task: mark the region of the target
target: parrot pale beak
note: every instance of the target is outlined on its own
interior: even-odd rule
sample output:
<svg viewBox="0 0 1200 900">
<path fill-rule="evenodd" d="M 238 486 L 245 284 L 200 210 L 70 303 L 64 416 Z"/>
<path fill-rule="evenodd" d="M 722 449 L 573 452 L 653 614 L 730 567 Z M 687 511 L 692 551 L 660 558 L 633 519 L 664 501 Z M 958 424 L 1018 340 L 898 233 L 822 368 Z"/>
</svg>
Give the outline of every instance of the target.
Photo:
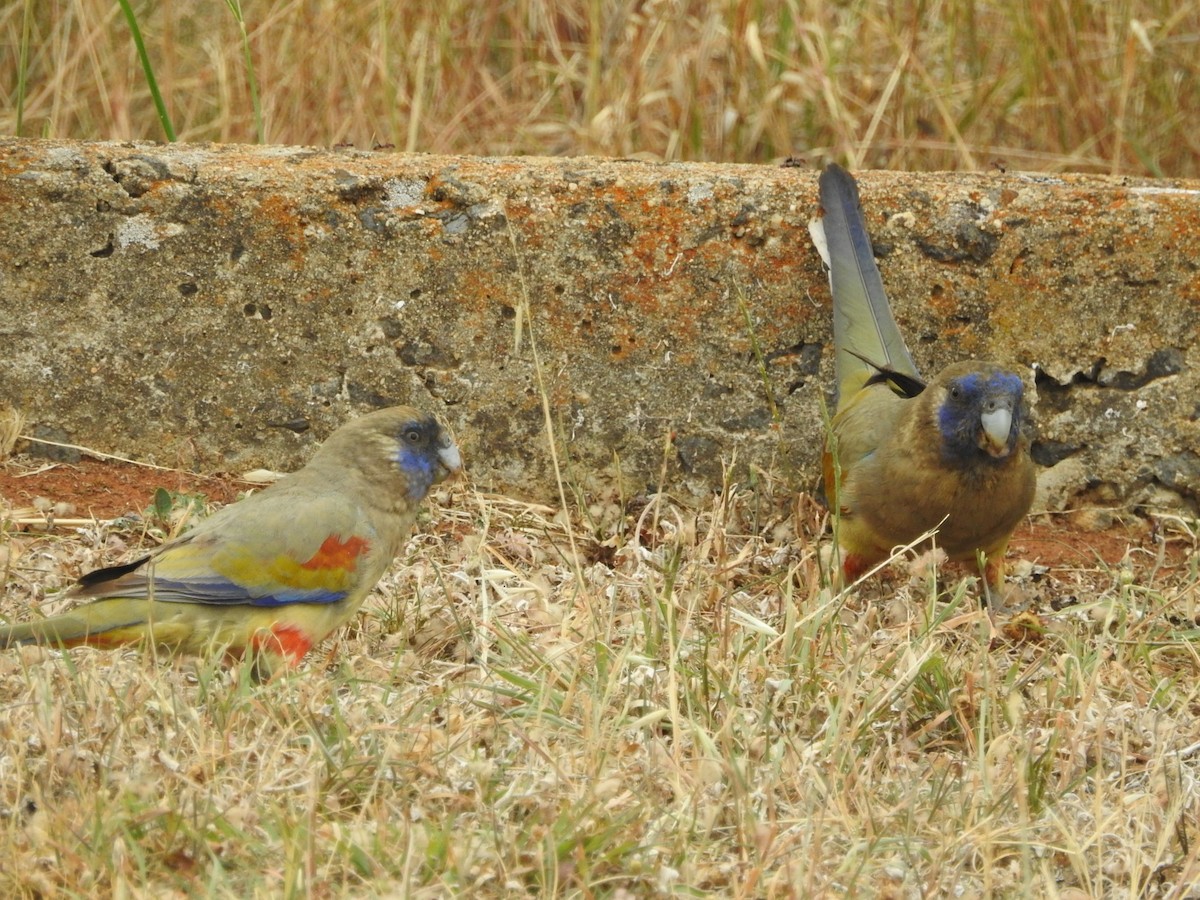
<svg viewBox="0 0 1200 900">
<path fill-rule="evenodd" d="M 979 446 L 993 457 L 1000 458 L 1007 456 L 1011 451 L 1010 436 L 1013 412 L 1011 402 L 990 401 L 987 410 L 981 414 L 981 430 L 979 436 Z"/>
<path fill-rule="evenodd" d="M 449 435 L 443 434 L 439 443 L 439 448 L 437 452 L 439 466 L 435 481 L 440 482 L 460 470 L 462 466 L 460 451 Z"/>
</svg>

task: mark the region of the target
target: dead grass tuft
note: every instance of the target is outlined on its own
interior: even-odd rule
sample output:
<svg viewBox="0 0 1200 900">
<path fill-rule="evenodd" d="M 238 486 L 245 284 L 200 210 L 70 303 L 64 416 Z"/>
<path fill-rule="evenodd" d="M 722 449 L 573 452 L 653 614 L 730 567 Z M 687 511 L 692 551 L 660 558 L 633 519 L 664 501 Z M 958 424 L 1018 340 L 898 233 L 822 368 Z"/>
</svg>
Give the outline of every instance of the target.
<svg viewBox="0 0 1200 900">
<path fill-rule="evenodd" d="M 8 458 L 13 451 L 24 427 L 25 421 L 23 413 L 18 409 L 9 405 L 0 405 L 0 463 Z"/>
</svg>

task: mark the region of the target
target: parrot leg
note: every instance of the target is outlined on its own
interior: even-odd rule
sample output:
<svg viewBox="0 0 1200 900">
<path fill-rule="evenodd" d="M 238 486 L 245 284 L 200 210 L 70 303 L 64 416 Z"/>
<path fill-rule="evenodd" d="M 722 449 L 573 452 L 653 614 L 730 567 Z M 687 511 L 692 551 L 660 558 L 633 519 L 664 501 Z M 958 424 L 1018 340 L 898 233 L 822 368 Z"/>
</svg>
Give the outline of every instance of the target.
<svg viewBox="0 0 1200 900">
<path fill-rule="evenodd" d="M 1019 584 L 1006 584 L 1005 579 L 1006 568 L 1004 551 L 999 551 L 987 559 L 984 568 L 984 576 L 985 604 L 990 612 L 1012 615 L 1028 607 L 1033 600 Z"/>
<path fill-rule="evenodd" d="M 985 589 L 989 607 L 994 599 L 999 600 L 1002 594 L 1005 580 L 1005 566 L 1003 554 L 994 554 L 986 560 L 984 569 Z"/>
</svg>

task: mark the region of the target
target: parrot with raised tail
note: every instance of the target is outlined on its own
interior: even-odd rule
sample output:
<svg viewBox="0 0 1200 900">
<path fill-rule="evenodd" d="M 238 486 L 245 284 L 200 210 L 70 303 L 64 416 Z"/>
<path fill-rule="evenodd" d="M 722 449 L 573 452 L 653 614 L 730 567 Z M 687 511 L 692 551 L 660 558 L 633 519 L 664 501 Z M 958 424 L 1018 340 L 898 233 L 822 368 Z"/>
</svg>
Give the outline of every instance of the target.
<svg viewBox="0 0 1200 900">
<path fill-rule="evenodd" d="M 353 616 L 401 549 L 428 489 L 461 468 L 460 452 L 436 418 L 404 406 L 369 413 L 340 427 L 326 440 L 307 465 L 256 494 L 221 509 L 178 538 L 131 563 L 99 569 L 83 576 L 66 596 L 89 601 L 65 613 L 25 624 L 0 626 L 0 647 L 32 643 L 63 647 L 83 645 L 106 647 L 144 643 L 189 653 L 222 649 L 234 657 L 252 653 L 259 678 L 284 665 L 295 665 L 318 643 Z"/>
<path fill-rule="evenodd" d="M 837 510 L 842 579 L 852 581 L 889 556 L 894 548 L 916 542 L 927 532 L 936 531 L 933 542 L 953 560 L 985 559 L 985 598 L 999 597 L 1004 579 L 1004 558 L 1011 535 L 1032 505 L 1037 480 L 1025 428 L 1027 416 L 1022 379 L 1017 372 L 992 362 L 966 361 L 950 364 L 928 382 L 921 377 L 890 310 L 863 217 L 856 180 L 844 169 L 831 163 L 819 177 L 820 216 L 810 223 L 811 235 L 829 271 L 832 292 L 837 403 L 823 457 L 825 491 L 832 510 Z"/>
</svg>

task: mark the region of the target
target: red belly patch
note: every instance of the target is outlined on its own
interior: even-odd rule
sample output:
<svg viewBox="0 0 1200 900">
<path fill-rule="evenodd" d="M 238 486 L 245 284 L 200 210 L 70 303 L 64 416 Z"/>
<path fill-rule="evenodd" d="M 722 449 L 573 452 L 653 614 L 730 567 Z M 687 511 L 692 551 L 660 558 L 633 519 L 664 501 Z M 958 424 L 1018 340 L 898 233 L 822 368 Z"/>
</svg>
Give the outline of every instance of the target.
<svg viewBox="0 0 1200 900">
<path fill-rule="evenodd" d="M 257 652 L 284 657 L 290 665 L 297 665 L 312 647 L 312 642 L 304 632 L 293 626 L 278 624 L 271 626 L 270 631 L 261 631 L 255 634 L 251 641 L 252 648 Z"/>
</svg>

